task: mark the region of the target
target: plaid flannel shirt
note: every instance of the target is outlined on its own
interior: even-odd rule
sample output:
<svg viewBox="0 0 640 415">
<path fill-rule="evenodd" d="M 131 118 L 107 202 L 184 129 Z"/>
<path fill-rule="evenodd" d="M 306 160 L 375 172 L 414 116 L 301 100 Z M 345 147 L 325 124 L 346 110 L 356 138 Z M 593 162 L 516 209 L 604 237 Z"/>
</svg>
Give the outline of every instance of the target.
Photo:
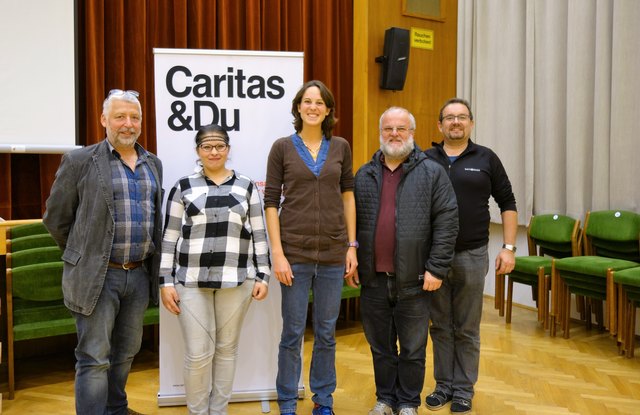
<svg viewBox="0 0 640 415">
<path fill-rule="evenodd" d="M 215 184 L 200 172 L 181 178 L 171 190 L 167 202 L 165 228 L 162 246 L 160 273 L 160 287 L 171 286 L 177 282 L 189 287 L 226 288 L 239 286 L 246 279 L 256 278 L 261 281 L 268 282 L 270 271 L 269 253 L 262 207 L 257 187 L 250 178 L 234 172 L 230 178 L 219 186 Z"/>
</svg>

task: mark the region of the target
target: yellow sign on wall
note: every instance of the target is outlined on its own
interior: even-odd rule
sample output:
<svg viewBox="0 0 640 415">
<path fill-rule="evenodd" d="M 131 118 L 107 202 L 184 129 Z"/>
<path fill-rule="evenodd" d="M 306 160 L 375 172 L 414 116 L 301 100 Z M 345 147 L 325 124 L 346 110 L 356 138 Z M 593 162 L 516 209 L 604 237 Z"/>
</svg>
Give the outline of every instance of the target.
<svg viewBox="0 0 640 415">
<path fill-rule="evenodd" d="M 411 27 L 411 47 L 433 50 L 434 48 L 434 31 L 426 29 Z"/>
</svg>

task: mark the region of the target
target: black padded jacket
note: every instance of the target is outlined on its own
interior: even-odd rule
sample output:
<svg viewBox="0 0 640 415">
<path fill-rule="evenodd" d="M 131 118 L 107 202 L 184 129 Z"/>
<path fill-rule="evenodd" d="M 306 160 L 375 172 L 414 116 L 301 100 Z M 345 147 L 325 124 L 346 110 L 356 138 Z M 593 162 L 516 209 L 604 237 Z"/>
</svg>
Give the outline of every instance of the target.
<svg viewBox="0 0 640 415">
<path fill-rule="evenodd" d="M 400 298 L 414 295 L 421 291 L 425 270 L 441 280 L 447 275 L 454 253 L 454 246 L 458 231 L 458 217 L 455 193 L 444 169 L 436 162 L 427 158 L 417 146 L 402 165 L 403 176 L 398 186 L 396 198 L 396 253 L 395 264 L 398 292 Z M 357 238 L 360 244 L 358 251 L 358 271 L 362 286 L 375 284 L 375 275 L 374 240 L 380 201 L 383 168 L 380 158 L 382 153 L 378 150 L 370 162 L 362 166 L 358 171 L 355 178 L 355 191 L 357 219 Z"/>
</svg>

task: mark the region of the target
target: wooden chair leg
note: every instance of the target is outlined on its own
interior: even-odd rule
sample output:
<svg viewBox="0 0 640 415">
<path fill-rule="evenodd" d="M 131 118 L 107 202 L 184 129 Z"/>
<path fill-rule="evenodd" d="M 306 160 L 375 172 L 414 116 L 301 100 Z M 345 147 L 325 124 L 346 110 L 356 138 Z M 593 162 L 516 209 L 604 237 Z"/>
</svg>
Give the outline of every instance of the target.
<svg viewBox="0 0 640 415">
<path fill-rule="evenodd" d="M 9 390 L 8 399 L 13 401 L 15 394 L 15 377 L 14 344 L 14 339 L 12 331 L 14 331 L 9 327 L 9 331 L 7 338 L 7 352 L 8 380 L 8 384 Z"/>
<path fill-rule="evenodd" d="M 550 303 L 549 324 L 550 336 L 555 338 L 556 334 L 556 328 L 558 312 L 558 297 L 559 293 L 558 282 L 558 278 L 559 278 L 557 270 L 555 270 L 555 266 L 554 261 L 552 267 L 551 284 Z"/>
<path fill-rule="evenodd" d="M 585 325 L 587 330 L 591 330 L 592 328 L 592 314 L 593 310 L 592 305 L 592 299 L 590 298 L 585 298 L 584 301 L 584 308 L 586 320 L 585 321 Z"/>
<path fill-rule="evenodd" d="M 563 306 L 563 338 L 568 339 L 570 336 L 570 325 L 571 303 L 571 293 L 567 285 L 563 284 L 564 297 Z"/>
<path fill-rule="evenodd" d="M 629 340 L 627 336 L 633 333 L 633 329 L 629 330 L 630 328 L 630 319 L 629 312 L 634 310 L 633 306 L 627 299 L 625 294 L 624 296 L 624 316 L 620 316 L 620 323 L 623 328 L 619 334 L 619 336 L 621 339 L 621 345 L 619 342 L 619 349 L 622 353 L 620 354 L 623 356 L 628 357 L 629 347 Z M 623 297 L 619 300 L 622 301 Z"/>
<path fill-rule="evenodd" d="M 580 295 L 576 295 L 576 309 L 580 316 L 580 320 L 586 321 L 587 317 L 586 316 L 586 310 L 585 297 Z"/>
<path fill-rule="evenodd" d="M 617 314 L 617 294 L 616 285 L 614 279 L 613 270 L 609 269 L 607 272 L 606 283 L 606 299 L 608 315 L 605 323 L 608 328 L 611 335 L 616 335 L 618 327 Z"/>
<path fill-rule="evenodd" d="M 602 300 L 594 300 L 594 304 L 596 305 L 596 318 L 597 326 L 599 331 L 604 331 L 605 329 L 604 304 Z"/>
<path fill-rule="evenodd" d="M 8 384 L 9 391 L 8 396 L 8 400 L 13 400 L 15 396 L 15 341 L 13 327 L 13 299 L 11 294 L 12 290 L 12 283 L 10 278 L 7 278 L 7 295 L 6 299 L 7 315 L 7 334 L 6 338 L 7 356 Z M 1 405 L 0 407 L 0 413 L 1 411 Z"/>
<path fill-rule="evenodd" d="M 494 302 L 494 308 L 497 310 L 501 309 L 500 308 L 499 290 L 500 280 L 500 275 L 496 272 L 494 276 L 495 293 Z"/>
<path fill-rule="evenodd" d="M 627 328 L 626 319 L 626 315 L 627 297 L 622 284 L 616 284 L 616 288 L 618 292 L 618 297 L 616 310 L 618 323 L 618 329 L 616 337 L 619 355 L 625 355 L 624 342 L 625 335 Z"/>
<path fill-rule="evenodd" d="M 509 324 L 511 323 L 512 309 L 513 287 L 513 279 L 509 277 L 507 291 L 506 313 L 506 323 Z"/>
<path fill-rule="evenodd" d="M 495 273 L 495 308 L 499 310 L 499 316 L 503 318 L 505 311 L 505 282 L 507 275 Z"/>
<path fill-rule="evenodd" d="M 538 270 L 538 274 L 537 276 L 538 280 L 537 287 L 537 298 L 538 318 L 538 322 L 544 322 L 546 315 L 545 311 L 546 303 L 545 279 L 544 272 L 544 268 L 540 267 Z"/>
<path fill-rule="evenodd" d="M 565 330 L 564 317 L 566 305 L 565 304 L 565 297 L 566 287 L 562 279 L 558 273 L 557 286 L 557 324 L 562 332 Z"/>
<path fill-rule="evenodd" d="M 550 275 L 544 275 L 544 301 L 545 305 L 544 310 L 544 318 L 543 327 L 546 331 L 549 327 L 550 311 L 550 303 L 551 279 Z"/>
<path fill-rule="evenodd" d="M 632 300 L 628 302 L 627 317 L 628 322 L 626 336 L 626 358 L 634 358 L 635 342 L 635 336 L 636 314 L 636 309 L 635 302 Z"/>
</svg>

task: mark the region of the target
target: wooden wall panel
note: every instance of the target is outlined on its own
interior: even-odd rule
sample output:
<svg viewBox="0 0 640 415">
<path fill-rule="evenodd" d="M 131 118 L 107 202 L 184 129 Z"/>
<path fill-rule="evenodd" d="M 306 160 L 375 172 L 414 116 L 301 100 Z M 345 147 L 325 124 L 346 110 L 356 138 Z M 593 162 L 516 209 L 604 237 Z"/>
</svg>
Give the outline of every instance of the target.
<svg viewBox="0 0 640 415">
<path fill-rule="evenodd" d="M 436 125 L 438 112 L 442 104 L 456 94 L 457 4 L 457 0 L 441 0 L 444 18 L 439 21 L 404 15 L 402 11 L 403 4 L 402 0 L 354 0 L 354 70 L 353 89 L 354 99 L 353 112 L 354 127 L 353 136 L 354 170 L 367 161 L 379 147 L 378 119 L 381 113 L 390 106 L 402 106 L 410 110 L 416 118 L 417 128 L 414 137 L 419 146 L 424 149 L 430 146 L 432 141 L 439 141 L 440 136 Z M 414 27 L 434 31 L 434 50 L 429 50 L 410 47 L 410 58 L 405 85 L 402 91 L 392 91 L 380 89 L 379 84 L 381 65 L 375 62 L 375 58 L 383 54 L 384 38 L 385 30 L 391 27 L 410 29 Z"/>
</svg>

